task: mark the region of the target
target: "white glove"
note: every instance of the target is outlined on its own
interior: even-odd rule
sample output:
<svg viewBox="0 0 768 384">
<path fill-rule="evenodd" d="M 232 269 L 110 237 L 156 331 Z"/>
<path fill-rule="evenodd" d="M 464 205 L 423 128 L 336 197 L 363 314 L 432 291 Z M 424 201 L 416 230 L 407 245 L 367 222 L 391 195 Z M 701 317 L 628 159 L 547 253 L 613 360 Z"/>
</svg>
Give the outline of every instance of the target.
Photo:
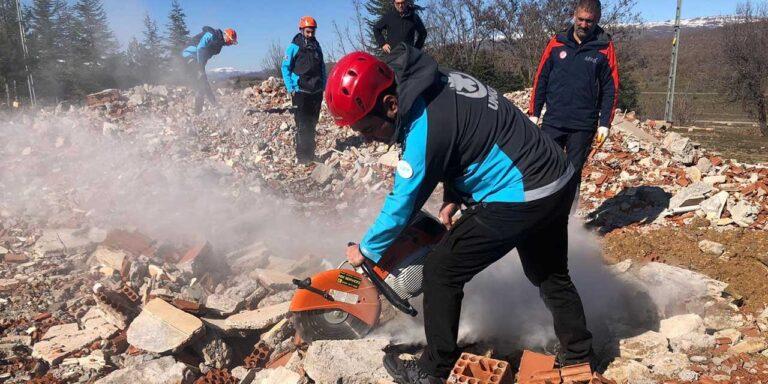
<svg viewBox="0 0 768 384">
<path fill-rule="evenodd" d="M 534 124 L 538 126 L 539 124 L 540 118 L 535 116 L 529 116 L 529 118 Z"/>
<path fill-rule="evenodd" d="M 598 147 L 602 146 L 607 139 L 610 135 L 610 130 L 609 128 L 604 126 L 600 126 L 597 131 L 596 142 Z"/>
</svg>

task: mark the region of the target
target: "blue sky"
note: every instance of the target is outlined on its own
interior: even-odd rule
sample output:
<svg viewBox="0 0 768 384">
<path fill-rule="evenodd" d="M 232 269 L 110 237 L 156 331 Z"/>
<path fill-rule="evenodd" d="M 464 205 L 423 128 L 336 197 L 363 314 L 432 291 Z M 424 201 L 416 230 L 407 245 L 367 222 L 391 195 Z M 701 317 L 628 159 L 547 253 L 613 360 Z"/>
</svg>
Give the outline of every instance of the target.
<svg viewBox="0 0 768 384">
<path fill-rule="evenodd" d="M 227 47 L 209 63 L 209 67 L 233 67 L 245 70 L 261 68 L 263 59 L 272 41 L 279 41 L 284 47 L 297 31 L 297 20 L 304 15 L 312 15 L 319 21 L 318 39 L 327 51 L 331 51 L 337 40 L 332 25 L 333 20 L 342 25 L 350 22 L 354 12 L 351 0 L 180 0 L 187 15 L 187 22 L 193 34 L 198 32 L 204 24 L 219 28 L 233 27 L 238 31 L 240 44 L 234 47 Z M 112 28 L 123 46 L 134 36 L 141 38 L 143 16 L 147 12 L 164 27 L 170 7 L 171 0 L 103 0 Z M 737 0 L 683 0 L 683 18 L 689 18 L 733 13 Z M 638 0 L 637 8 L 645 21 L 660 21 L 674 18 L 676 0 Z"/>
</svg>

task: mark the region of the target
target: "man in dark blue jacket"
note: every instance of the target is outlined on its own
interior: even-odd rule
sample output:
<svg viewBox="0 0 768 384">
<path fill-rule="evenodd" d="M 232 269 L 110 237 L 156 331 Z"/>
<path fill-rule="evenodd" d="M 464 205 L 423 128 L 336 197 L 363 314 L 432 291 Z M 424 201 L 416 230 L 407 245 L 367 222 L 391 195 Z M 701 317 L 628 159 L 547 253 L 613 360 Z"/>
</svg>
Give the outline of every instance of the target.
<svg viewBox="0 0 768 384">
<path fill-rule="evenodd" d="M 305 16 L 300 19 L 299 26 L 299 32 L 288 46 L 282 66 L 283 79 L 287 90 L 292 97 L 292 101 L 295 108 L 294 117 L 297 130 L 295 139 L 297 162 L 302 163 L 308 163 L 314 159 L 315 145 L 315 129 L 318 122 L 322 103 L 323 90 L 325 86 L 326 72 L 324 59 L 322 50 L 316 38 L 317 21 L 309 16 Z"/>
<path fill-rule="evenodd" d="M 416 12 L 416 6 L 412 4 L 412 0 L 394 0 L 394 9 L 384 15 L 374 24 L 373 29 L 374 37 L 379 48 L 388 55 L 393 47 L 395 47 L 401 43 L 404 43 L 422 50 L 427 36 L 427 31 L 420 17 Z"/>
<path fill-rule="evenodd" d="M 579 175 L 597 133 L 596 144 L 601 145 L 608 136 L 618 99 L 619 87 L 619 79 L 616 55 L 610 35 L 597 25 L 601 15 L 600 0 L 580 0 L 576 7 L 574 15 L 574 24 L 568 30 L 553 37 L 548 44 L 542 57 L 535 79 L 528 113 L 532 121 L 537 124 L 543 108 L 546 103 L 546 112 L 543 118 L 542 130 L 551 136 L 567 152 L 567 156 Z"/>
<path fill-rule="evenodd" d="M 196 90 L 195 105 L 195 113 L 199 114 L 202 111 L 204 100 L 207 96 L 211 104 L 216 105 L 216 100 L 208 81 L 205 68 L 208 61 L 214 56 L 220 53 L 221 49 L 225 46 L 233 45 L 237 44 L 237 33 L 232 29 L 221 30 L 205 26 L 200 33 L 191 39 L 192 44 L 183 50 L 182 55 L 186 60 L 188 68 L 194 78 L 192 86 Z"/>
<path fill-rule="evenodd" d="M 388 66 L 369 54 L 358 52 L 346 56 L 337 63 L 329 77 L 326 98 L 329 111 L 339 125 L 350 125 L 353 130 L 372 140 L 403 143 L 403 154 L 396 168 L 393 191 L 387 196 L 380 214 L 360 243 L 347 247 L 347 259 L 354 267 L 366 262 L 377 262 L 430 196 L 438 183 L 442 182 L 446 191 L 439 217 L 450 231 L 426 258 L 423 270 L 424 318 L 427 346 L 419 362 L 402 361 L 392 356 L 385 358 L 385 366 L 399 383 L 439 383 L 447 377 L 460 352 L 456 342 L 464 285 L 478 273 L 516 248 L 527 277 L 536 286 L 553 316 L 555 332 L 562 346 L 561 362 L 567 365 L 589 361 L 591 354 L 591 334 L 587 329 L 581 299 L 569 276 L 567 252 L 567 222 L 577 180 L 573 169 L 556 143 L 544 134 L 518 109 L 496 91 L 467 74 L 440 68 L 433 59 L 415 48 L 402 44 L 394 50 Z M 465 205 L 461 218 L 454 222 L 453 217 L 460 205 Z"/>
</svg>

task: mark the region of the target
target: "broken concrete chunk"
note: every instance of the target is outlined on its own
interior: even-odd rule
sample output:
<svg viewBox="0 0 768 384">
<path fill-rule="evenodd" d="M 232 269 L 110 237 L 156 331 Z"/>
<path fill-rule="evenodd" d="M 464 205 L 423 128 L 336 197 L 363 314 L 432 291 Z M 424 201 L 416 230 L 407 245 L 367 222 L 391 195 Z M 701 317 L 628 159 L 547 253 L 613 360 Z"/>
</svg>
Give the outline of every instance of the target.
<svg viewBox="0 0 768 384">
<path fill-rule="evenodd" d="M 196 341 L 192 346 L 196 353 L 204 358 L 205 365 L 220 369 L 229 367 L 232 362 L 232 357 L 233 353 L 230 347 L 219 335 L 215 330 L 208 329 L 204 337 Z"/>
<path fill-rule="evenodd" d="M 264 333 L 259 338 L 266 343 L 269 348 L 273 350 L 284 340 L 292 336 L 294 332 L 293 324 L 287 319 L 283 319 L 276 324 L 268 331 Z"/>
<path fill-rule="evenodd" d="M 0 292 L 9 292 L 17 288 L 21 283 L 20 281 L 14 278 L 9 278 L 11 279 L 0 279 Z"/>
<path fill-rule="evenodd" d="M 291 300 L 295 292 L 296 291 L 292 291 L 286 290 L 287 291 L 282 291 L 270 296 L 265 297 L 258 303 L 257 308 L 262 308 L 282 303 L 286 302 Z"/>
<path fill-rule="evenodd" d="M 252 381 L 249 382 L 252 384 L 297 384 L 301 383 L 303 378 L 299 374 L 284 367 L 279 367 L 277 368 L 261 370 L 255 374 Z"/>
<path fill-rule="evenodd" d="M 703 240 L 698 243 L 699 249 L 703 252 L 707 254 L 718 256 L 722 255 L 725 251 L 725 245 L 713 241 L 707 240 Z"/>
<path fill-rule="evenodd" d="M 712 191 L 712 186 L 702 182 L 694 183 L 682 189 L 678 192 L 669 200 L 669 209 L 678 209 L 698 205 L 705 199 L 705 195 Z"/>
<path fill-rule="evenodd" d="M 703 333 L 689 333 L 685 335 L 670 339 L 670 346 L 673 352 L 687 352 L 695 350 L 700 351 L 707 350 L 715 347 L 715 337 L 711 335 L 701 332 Z"/>
<path fill-rule="evenodd" d="M 203 334 L 205 329 L 201 320 L 194 316 L 187 313 L 160 299 L 154 299 L 145 305 L 143 310 L 130 325 L 127 331 L 127 336 L 129 344 L 146 351 L 157 353 L 166 353 L 187 345 Z"/>
<path fill-rule="evenodd" d="M 660 325 L 659 333 L 669 339 L 680 337 L 692 333 L 704 333 L 705 329 L 703 324 L 703 320 L 698 314 L 686 314 L 671 317 L 667 319 L 661 320 Z"/>
<path fill-rule="evenodd" d="M 91 307 L 88 311 L 80 320 L 80 323 L 84 329 L 88 329 L 96 331 L 102 339 L 107 339 L 113 336 L 119 331 L 117 327 L 112 324 L 108 321 L 107 316 L 102 310 L 97 307 Z"/>
<path fill-rule="evenodd" d="M 211 244 L 208 242 L 202 242 L 190 248 L 180 260 L 177 264 L 177 267 L 181 270 L 196 275 L 202 274 L 207 267 L 211 265 L 211 259 L 213 255 L 213 250 Z"/>
<path fill-rule="evenodd" d="M 227 330 L 260 330 L 265 329 L 274 325 L 287 316 L 290 306 L 290 302 L 283 303 L 251 311 L 244 311 L 227 318 L 224 324 Z"/>
<path fill-rule="evenodd" d="M 689 361 L 688 356 L 682 353 L 665 352 L 653 355 L 643 360 L 642 363 L 650 367 L 652 372 L 657 375 L 668 377 L 672 377 L 676 375 L 689 365 Z"/>
<path fill-rule="evenodd" d="M 257 302 L 269 293 L 267 290 L 251 278 L 245 274 L 237 277 L 231 280 L 233 285 L 222 292 L 209 295 L 205 301 L 206 308 L 211 312 L 219 316 L 228 316 L 240 310 L 248 302 Z"/>
<path fill-rule="evenodd" d="M 96 384 L 134 384 L 138 383 L 147 384 L 192 384 L 194 381 L 194 376 L 190 369 L 184 364 L 180 362 L 176 362 L 172 356 L 166 356 L 140 365 L 122 369 L 113 372 L 96 382 Z"/>
<path fill-rule="evenodd" d="M 729 348 L 727 352 L 728 355 L 751 354 L 759 352 L 768 349 L 768 344 L 764 338 L 760 337 L 753 337 L 751 338 L 747 338 Z"/>
<path fill-rule="evenodd" d="M 291 290 L 296 287 L 293 283 L 294 276 L 279 271 L 263 269 L 256 269 L 251 272 L 250 276 L 258 280 L 260 284 L 267 288 L 275 291 L 286 290 Z"/>
<path fill-rule="evenodd" d="M 91 329 L 79 330 L 78 325 L 75 323 L 52 326 L 42 338 L 42 339 L 33 346 L 33 357 L 42 359 L 51 364 L 57 364 L 66 357 L 92 343 L 100 338 L 99 331 Z"/>
<path fill-rule="evenodd" d="M 36 242 L 33 248 L 34 254 L 40 258 L 58 255 L 63 255 L 65 251 L 69 254 L 73 254 L 87 249 L 91 244 L 91 240 L 85 235 L 80 235 L 78 230 L 74 229 L 49 229 L 44 231 L 42 235 Z"/>
<path fill-rule="evenodd" d="M 641 360 L 657 354 L 665 353 L 669 350 L 668 341 L 666 337 L 659 333 L 654 331 L 648 331 L 640 335 L 620 341 L 620 356 L 624 358 Z"/>
<path fill-rule="evenodd" d="M 111 268 L 118 272 L 122 271 L 129 255 L 124 250 L 112 250 L 103 246 L 99 246 L 92 254 L 92 258 L 100 265 Z"/>
<path fill-rule="evenodd" d="M 324 164 L 318 164 L 312 172 L 310 176 L 317 184 L 321 185 L 325 185 L 331 178 L 335 172 L 333 168 Z"/>
<path fill-rule="evenodd" d="M 398 151 L 394 150 L 386 153 L 379 158 L 378 163 L 392 168 L 396 168 L 399 161 L 400 156 Z"/>
<path fill-rule="evenodd" d="M 304 361 L 304 368 L 308 376 L 317 383 L 334 383 L 365 384 L 374 383 L 380 380 L 392 380 L 383 365 L 384 348 L 389 345 L 389 341 L 384 339 L 364 339 L 360 340 L 337 340 L 315 341 L 308 347 Z"/>
<path fill-rule="evenodd" d="M 700 205 L 702 211 L 706 214 L 706 218 L 711 221 L 716 221 L 721 217 L 729 196 L 729 193 L 725 191 L 721 191 L 708 199 L 704 200 Z"/>
<path fill-rule="evenodd" d="M 745 228 L 751 226 L 755 221 L 755 216 L 759 213 L 760 209 L 752 205 L 741 199 L 735 206 L 729 208 L 733 222 L 741 227 Z"/>
<path fill-rule="evenodd" d="M 604 373 L 604 377 L 614 380 L 618 383 L 648 384 L 657 383 L 657 381 L 653 378 L 653 374 L 648 367 L 634 360 L 619 357 L 612 361 L 608 368 Z"/>
</svg>

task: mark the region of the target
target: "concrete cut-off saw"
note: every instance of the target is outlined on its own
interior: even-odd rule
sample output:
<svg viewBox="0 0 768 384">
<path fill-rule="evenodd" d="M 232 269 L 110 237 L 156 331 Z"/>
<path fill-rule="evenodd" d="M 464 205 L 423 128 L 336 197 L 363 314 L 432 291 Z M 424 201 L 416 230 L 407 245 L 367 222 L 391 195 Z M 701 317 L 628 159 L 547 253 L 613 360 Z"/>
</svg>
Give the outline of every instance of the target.
<svg viewBox="0 0 768 384">
<path fill-rule="evenodd" d="M 297 290 L 291 302 L 290 309 L 294 326 L 300 337 L 307 342 L 330 339 L 356 339 L 364 336 L 377 326 L 382 308 L 380 295 L 387 299 L 394 307 L 411 316 L 416 316 L 417 312 L 407 300 L 422 293 L 422 274 L 425 257 L 430 250 L 446 234 L 446 229 L 436 218 L 421 210 L 411 221 L 385 253 L 380 261 L 375 265 L 367 259 L 358 269 L 342 269 L 346 261 L 341 264 L 338 269 L 328 270 L 302 280 L 294 279 Z"/>
</svg>

